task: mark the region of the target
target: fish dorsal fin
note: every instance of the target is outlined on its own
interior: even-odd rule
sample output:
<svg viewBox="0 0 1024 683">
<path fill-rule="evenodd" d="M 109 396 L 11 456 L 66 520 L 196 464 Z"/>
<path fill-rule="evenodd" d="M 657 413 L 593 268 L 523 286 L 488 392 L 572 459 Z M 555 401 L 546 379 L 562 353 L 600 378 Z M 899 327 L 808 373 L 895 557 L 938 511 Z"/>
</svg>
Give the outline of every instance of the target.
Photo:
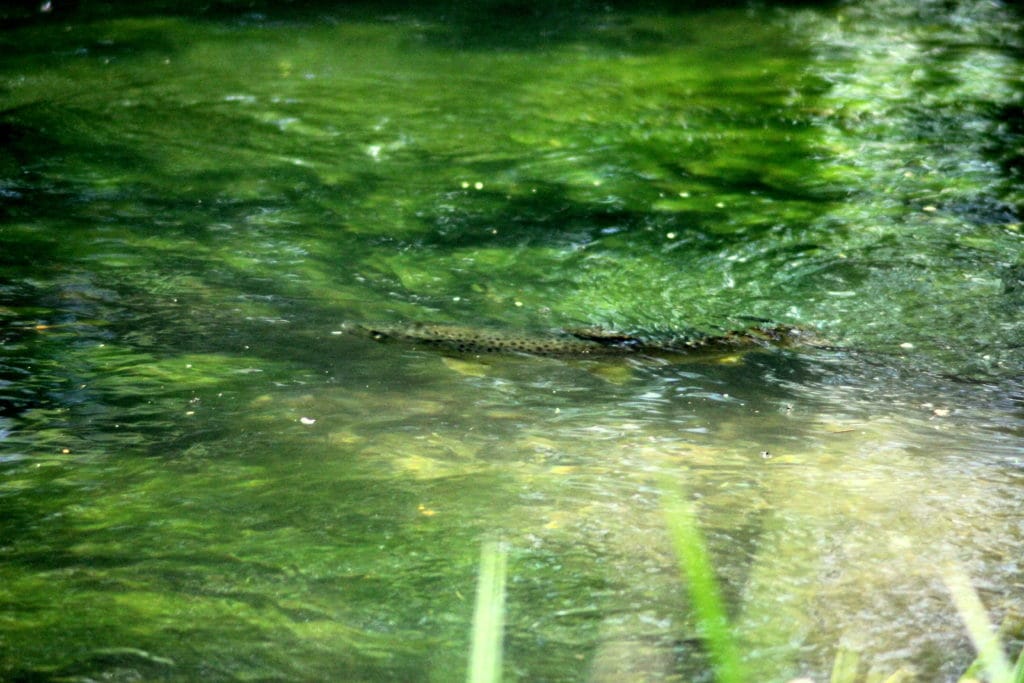
<svg viewBox="0 0 1024 683">
<path fill-rule="evenodd" d="M 587 327 L 583 328 L 574 328 L 565 330 L 568 334 L 581 340 L 592 341 L 608 345 L 638 345 L 644 343 L 641 339 L 635 336 L 629 334 L 606 329 L 598 327 Z"/>
</svg>

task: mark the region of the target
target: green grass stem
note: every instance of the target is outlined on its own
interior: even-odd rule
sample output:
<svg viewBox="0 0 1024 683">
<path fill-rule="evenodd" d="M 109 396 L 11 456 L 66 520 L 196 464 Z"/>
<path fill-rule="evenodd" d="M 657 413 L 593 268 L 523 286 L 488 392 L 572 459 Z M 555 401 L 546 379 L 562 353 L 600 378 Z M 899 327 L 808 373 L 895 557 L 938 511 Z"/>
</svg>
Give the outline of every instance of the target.
<svg viewBox="0 0 1024 683">
<path fill-rule="evenodd" d="M 663 485 L 663 499 L 668 529 L 681 572 L 686 578 L 690 600 L 696 615 L 698 625 L 714 668 L 716 679 L 719 683 L 741 683 L 747 680 L 724 606 L 703 536 L 700 530 L 693 505 L 671 486 Z"/>
<path fill-rule="evenodd" d="M 860 662 L 860 656 L 856 651 L 841 647 L 837 650 L 834 661 L 829 683 L 854 683 L 857 679 L 857 673 Z"/>
<path fill-rule="evenodd" d="M 502 675 L 502 646 L 504 625 L 507 552 L 505 544 L 499 541 L 485 541 L 482 546 L 474 615 L 470 658 L 467 679 L 468 683 L 500 683 Z"/>
<path fill-rule="evenodd" d="M 978 594 L 963 569 L 958 565 L 951 563 L 942 568 L 942 578 L 967 629 L 968 635 L 978 653 L 978 659 L 992 683 L 1021 683 L 1022 670 L 1014 671 L 1004 651 L 997 633 L 988 620 L 987 614 Z M 973 664 L 969 671 L 975 669 Z"/>
</svg>

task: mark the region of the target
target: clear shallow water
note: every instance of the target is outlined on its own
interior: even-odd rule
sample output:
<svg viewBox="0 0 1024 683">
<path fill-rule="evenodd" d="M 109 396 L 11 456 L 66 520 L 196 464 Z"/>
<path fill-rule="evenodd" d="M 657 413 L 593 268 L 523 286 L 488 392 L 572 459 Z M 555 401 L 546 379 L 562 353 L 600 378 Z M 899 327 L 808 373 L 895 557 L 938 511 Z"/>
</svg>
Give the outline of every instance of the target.
<svg viewBox="0 0 1024 683">
<path fill-rule="evenodd" d="M 1008 618 L 1007 643 L 1019 650 L 1022 455 L 1020 159 L 1020 16 L 997 4 L 864 4 L 835 7 L 675 12 L 531 12 L 482 23 L 470 10 L 337 13 L 42 17 L 3 30 L 0 261 L 0 573 L 0 665 L 5 678 L 455 680 L 464 675 L 480 540 L 500 533 L 510 549 L 505 673 L 510 680 L 710 679 L 663 529 L 657 483 L 667 477 L 694 495 L 750 666 L 760 680 L 826 676 L 838 646 L 860 651 L 865 670 L 915 669 L 921 680 L 954 680 L 974 657 L 934 568 L 949 558 L 963 563 L 997 622 Z M 520 358 L 454 363 L 427 351 L 332 333 L 348 320 L 481 322 L 518 331 L 595 323 L 635 332 L 731 329 L 748 315 L 811 327 L 838 348 L 763 352 L 730 363 L 607 363 Z"/>
</svg>

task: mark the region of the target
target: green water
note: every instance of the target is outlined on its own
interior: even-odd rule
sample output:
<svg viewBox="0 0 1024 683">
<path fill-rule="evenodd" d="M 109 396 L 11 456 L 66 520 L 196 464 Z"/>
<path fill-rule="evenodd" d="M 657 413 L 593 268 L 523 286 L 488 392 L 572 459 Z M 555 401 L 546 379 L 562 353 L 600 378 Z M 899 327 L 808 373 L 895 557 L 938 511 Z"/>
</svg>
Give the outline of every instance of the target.
<svg viewBox="0 0 1024 683">
<path fill-rule="evenodd" d="M 1024 236 L 1021 228 L 1024 91 L 1022 15 L 1008 4 L 863 1 L 855 4 L 709 7 L 521 4 L 275 7 L 91 4 L 5 10 L 0 38 L 0 595 L 0 680 L 238 680 L 451 681 L 465 678 L 481 543 L 500 536 L 508 549 L 504 668 L 506 681 L 712 680 L 664 528 L 658 486 L 670 480 L 694 498 L 748 667 L 759 680 L 825 679 L 840 648 L 860 653 L 863 675 L 909 669 L 922 681 L 955 680 L 975 657 L 937 568 L 953 560 L 965 569 L 1014 654 L 1024 645 L 1024 525 Z M 439 322 L 538 331 L 593 324 L 634 334 L 733 329 L 755 318 L 812 328 L 828 347 L 761 351 L 725 363 L 527 358 L 445 359 L 437 352 L 336 333 L 348 322 Z"/>
</svg>

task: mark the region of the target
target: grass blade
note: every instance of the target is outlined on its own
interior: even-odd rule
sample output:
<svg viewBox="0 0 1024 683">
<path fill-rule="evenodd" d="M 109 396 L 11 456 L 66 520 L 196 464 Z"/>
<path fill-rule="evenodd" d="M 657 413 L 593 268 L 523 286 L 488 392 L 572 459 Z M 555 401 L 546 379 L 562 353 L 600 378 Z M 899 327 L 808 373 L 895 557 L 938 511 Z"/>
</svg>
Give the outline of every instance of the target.
<svg viewBox="0 0 1024 683">
<path fill-rule="evenodd" d="M 686 578 L 689 597 L 697 618 L 697 622 L 713 664 L 717 681 L 721 683 L 741 683 L 746 680 L 739 654 L 739 650 L 733 636 L 703 536 L 698 526 L 695 512 L 691 503 L 670 487 L 663 486 L 664 507 L 670 536 L 681 571 Z"/>
<path fill-rule="evenodd" d="M 979 658 L 993 683 L 1011 683 L 1014 679 L 1010 663 L 1003 650 L 998 636 L 990 624 L 984 607 L 976 591 L 962 568 L 953 564 L 947 564 L 942 571 L 942 578 L 967 629 L 969 637 L 978 653 Z"/>
<path fill-rule="evenodd" d="M 830 678 L 830 683 L 854 683 L 857 679 L 857 672 L 860 662 L 859 654 L 855 651 L 846 648 L 840 647 L 836 653 Z"/>
<path fill-rule="evenodd" d="M 499 683 L 502 676 L 502 648 L 505 607 L 505 591 L 507 552 L 505 544 L 499 541 L 486 541 L 482 546 L 474 615 L 470 661 L 467 676 L 468 683 Z"/>
</svg>

